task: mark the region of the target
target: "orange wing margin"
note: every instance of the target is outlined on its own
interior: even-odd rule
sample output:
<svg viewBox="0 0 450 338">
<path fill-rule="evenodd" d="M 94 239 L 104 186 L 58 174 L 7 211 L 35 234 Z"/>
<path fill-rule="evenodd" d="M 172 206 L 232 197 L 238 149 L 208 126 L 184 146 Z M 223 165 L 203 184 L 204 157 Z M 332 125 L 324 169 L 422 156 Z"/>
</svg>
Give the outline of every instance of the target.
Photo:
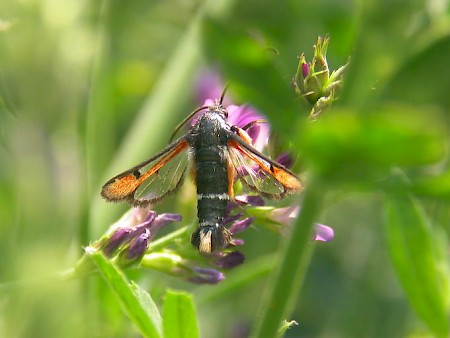
<svg viewBox="0 0 450 338">
<path fill-rule="evenodd" d="M 160 152 L 151 158 L 132 168 L 112 178 L 102 187 L 101 194 L 105 199 L 111 202 L 117 202 L 126 201 L 132 204 L 142 204 L 142 202 L 134 198 L 134 194 L 144 181 L 154 174 L 157 174 L 160 169 L 182 151 L 188 147 L 188 141 L 183 137 L 172 143 Z M 157 160 L 155 164 L 143 173 L 140 172 L 141 169 L 150 163 Z"/>
<path fill-rule="evenodd" d="M 253 161 L 265 172 L 273 177 L 289 191 L 298 191 L 302 190 L 303 186 L 299 178 L 293 173 L 286 168 L 270 159 L 266 156 L 258 151 L 248 144 L 237 135 L 233 134 L 229 145 L 236 149 L 241 153 L 246 156 Z M 263 163 L 263 161 L 268 163 Z"/>
</svg>

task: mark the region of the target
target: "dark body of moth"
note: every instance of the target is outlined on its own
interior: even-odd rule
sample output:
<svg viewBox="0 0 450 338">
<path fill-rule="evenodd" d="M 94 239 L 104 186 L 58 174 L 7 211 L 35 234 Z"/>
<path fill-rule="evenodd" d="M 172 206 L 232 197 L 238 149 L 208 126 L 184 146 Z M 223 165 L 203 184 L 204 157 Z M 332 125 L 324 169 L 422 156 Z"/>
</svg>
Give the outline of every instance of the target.
<svg viewBox="0 0 450 338">
<path fill-rule="evenodd" d="M 244 186 L 265 197 L 279 199 L 289 193 L 301 190 L 302 184 L 297 176 L 280 164 L 272 160 L 251 146 L 251 139 L 245 131 L 246 127 L 240 128 L 227 123 L 228 113 L 219 100 L 212 106 L 201 107 L 193 112 L 178 126 L 177 130 L 198 113 L 198 118 L 191 126 L 186 134 L 171 143 L 153 157 L 110 179 L 102 188 L 101 195 L 107 200 L 113 202 L 127 202 L 137 207 L 143 207 L 157 203 L 166 196 L 175 192 L 181 185 L 190 162 L 197 189 L 197 212 L 199 223 L 191 238 L 191 243 L 201 252 L 208 253 L 225 247 L 232 241 L 232 235 L 222 224 L 227 208 L 227 203 L 234 198 L 233 185 L 235 179 L 240 179 Z M 245 167 L 245 175 L 238 175 L 239 169 Z"/>
</svg>

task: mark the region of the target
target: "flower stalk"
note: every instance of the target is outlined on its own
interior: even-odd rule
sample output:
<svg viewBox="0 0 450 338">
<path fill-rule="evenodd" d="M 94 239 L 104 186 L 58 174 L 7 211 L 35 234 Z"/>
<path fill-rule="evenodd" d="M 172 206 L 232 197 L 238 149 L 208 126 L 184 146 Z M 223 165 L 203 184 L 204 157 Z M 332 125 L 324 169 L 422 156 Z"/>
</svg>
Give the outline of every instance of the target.
<svg viewBox="0 0 450 338">
<path fill-rule="evenodd" d="M 312 178 L 304 192 L 304 198 L 302 204 L 302 210 L 293 227 L 281 258 L 281 262 L 273 280 L 267 296 L 261 307 L 262 311 L 255 322 L 256 326 L 253 331 L 251 337 L 255 338 L 270 337 L 276 337 L 279 328 L 286 317 L 297 300 L 306 272 L 310 262 L 313 246 L 311 239 L 313 230 L 314 221 L 317 217 L 320 211 L 321 199 L 321 191 L 320 186 L 316 180 Z"/>
</svg>

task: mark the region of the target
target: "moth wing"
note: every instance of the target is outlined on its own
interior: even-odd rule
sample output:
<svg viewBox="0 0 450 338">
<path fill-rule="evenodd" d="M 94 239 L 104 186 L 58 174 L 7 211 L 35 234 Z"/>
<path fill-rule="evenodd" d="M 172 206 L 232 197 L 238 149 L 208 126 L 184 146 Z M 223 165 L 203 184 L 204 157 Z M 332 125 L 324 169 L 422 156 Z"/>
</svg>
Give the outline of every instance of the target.
<svg viewBox="0 0 450 338">
<path fill-rule="evenodd" d="M 149 159 L 114 177 L 107 182 L 102 188 L 101 195 L 107 200 L 111 202 L 120 202 L 125 201 L 135 206 L 144 206 L 157 203 L 166 196 L 176 191 L 182 184 L 186 173 L 189 161 L 188 157 L 188 152 L 189 144 L 186 137 L 182 137 L 170 144 L 160 152 Z"/>
<path fill-rule="evenodd" d="M 272 160 L 254 148 L 243 140 L 237 134 L 232 134 L 228 145 L 229 147 L 230 159 L 234 165 L 236 174 L 243 184 L 252 190 L 268 198 L 275 199 L 280 199 L 289 193 L 301 191 L 303 186 L 299 178 L 289 170 L 280 164 Z"/>
</svg>

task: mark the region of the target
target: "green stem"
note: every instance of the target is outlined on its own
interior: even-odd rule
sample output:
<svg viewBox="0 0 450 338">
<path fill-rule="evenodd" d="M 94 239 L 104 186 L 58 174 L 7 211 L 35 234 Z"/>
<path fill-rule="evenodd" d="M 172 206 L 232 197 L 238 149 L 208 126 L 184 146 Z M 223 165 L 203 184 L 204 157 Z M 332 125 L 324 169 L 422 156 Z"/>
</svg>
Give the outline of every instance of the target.
<svg viewBox="0 0 450 338">
<path fill-rule="evenodd" d="M 320 190 L 314 179 L 309 183 L 307 188 L 304 193 L 304 199 L 302 205 L 301 212 L 291 233 L 289 241 L 281 258 L 281 263 L 269 290 L 269 296 L 263 304 L 261 314 L 256 320 L 256 326 L 251 336 L 260 338 L 264 337 L 275 338 L 282 322 L 289 314 L 298 297 L 307 269 L 309 265 L 313 247 L 311 239 L 313 224 L 319 212 L 321 199 Z"/>
<path fill-rule="evenodd" d="M 152 242 L 151 243 L 148 248 L 147 251 L 148 252 L 156 251 L 165 248 L 169 243 L 173 242 L 173 240 L 184 236 L 192 230 L 192 226 L 187 226 L 172 232 L 161 238 Z"/>
</svg>

